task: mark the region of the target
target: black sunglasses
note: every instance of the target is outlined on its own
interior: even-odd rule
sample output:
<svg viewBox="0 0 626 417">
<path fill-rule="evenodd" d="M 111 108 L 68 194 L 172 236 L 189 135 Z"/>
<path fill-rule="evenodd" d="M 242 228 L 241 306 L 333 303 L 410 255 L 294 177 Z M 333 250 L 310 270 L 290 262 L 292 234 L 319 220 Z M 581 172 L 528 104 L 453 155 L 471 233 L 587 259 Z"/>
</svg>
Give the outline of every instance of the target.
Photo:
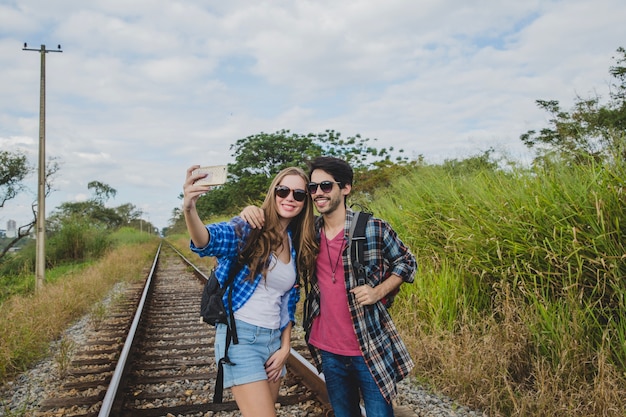
<svg viewBox="0 0 626 417">
<path fill-rule="evenodd" d="M 340 184 L 340 182 L 327 181 L 323 181 L 319 183 L 313 182 L 308 183 L 308 190 L 310 194 L 313 194 L 317 192 L 318 188 L 319 187 L 323 193 L 329 193 L 332 189 L 334 184 Z"/>
<path fill-rule="evenodd" d="M 307 196 L 307 192 L 302 189 L 296 189 L 292 190 L 291 188 L 281 185 L 275 186 L 275 193 L 278 197 L 282 198 L 286 198 L 293 190 L 293 196 L 294 200 L 300 202 L 304 201 Z"/>
</svg>

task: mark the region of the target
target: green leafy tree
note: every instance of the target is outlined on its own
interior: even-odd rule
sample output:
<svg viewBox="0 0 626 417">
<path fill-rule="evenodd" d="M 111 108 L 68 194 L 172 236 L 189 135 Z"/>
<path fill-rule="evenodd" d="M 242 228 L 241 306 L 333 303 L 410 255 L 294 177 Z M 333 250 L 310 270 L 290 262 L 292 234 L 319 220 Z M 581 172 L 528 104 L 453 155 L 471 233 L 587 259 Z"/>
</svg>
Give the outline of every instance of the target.
<svg viewBox="0 0 626 417">
<path fill-rule="evenodd" d="M 493 157 L 495 150 L 492 148 L 489 149 L 478 154 L 461 160 L 455 159 L 446 159 L 441 166 L 443 169 L 451 175 L 457 176 L 473 174 L 477 172 L 486 171 L 496 171 L 499 167 L 499 160 Z"/>
<path fill-rule="evenodd" d="M 59 205 L 49 219 L 49 230 L 54 233 L 60 231 L 67 218 L 79 218 L 89 222 L 90 226 L 105 228 L 114 229 L 122 225 L 123 221 L 122 217 L 118 214 L 114 208 L 109 208 L 95 200 L 92 199 L 80 202 L 65 202 Z"/>
<path fill-rule="evenodd" d="M 59 232 L 65 223 L 66 219 L 78 218 L 82 219 L 92 226 L 95 227 L 114 229 L 124 224 L 124 218 L 116 209 L 105 206 L 105 202 L 111 197 L 116 196 L 116 190 L 108 185 L 97 181 L 92 181 L 88 183 L 88 188 L 93 191 L 94 195 L 88 200 L 80 202 L 65 202 L 58 206 L 49 219 L 49 228 L 51 232 Z"/>
<path fill-rule="evenodd" d="M 390 186 L 394 180 L 411 172 L 417 168 L 425 164 L 424 158 L 421 154 L 415 161 L 395 163 L 390 160 L 385 160 L 374 163 L 372 168 L 364 170 L 359 170 L 355 175 L 355 183 L 351 195 L 351 199 L 361 205 L 366 206 L 367 202 L 376 191 Z"/>
<path fill-rule="evenodd" d="M 622 46 L 617 49 L 618 57 L 613 57 L 618 65 L 612 66 L 609 71 L 611 75 L 618 81 L 612 85 L 611 98 L 617 102 L 621 103 L 623 111 L 626 104 L 626 49 Z"/>
<path fill-rule="evenodd" d="M 117 190 L 110 186 L 99 181 L 92 181 L 88 183 L 88 188 L 92 191 L 93 195 L 90 199 L 80 202 L 65 202 L 58 206 L 49 219 L 49 230 L 53 233 L 58 233 L 70 223 L 78 221 L 84 225 L 88 225 L 89 228 L 114 230 L 123 226 L 127 226 L 151 233 L 156 230 L 151 223 L 142 219 L 143 212 L 134 205 L 130 203 L 126 203 L 115 207 L 106 207 L 105 203 L 111 198 L 115 197 Z"/>
<path fill-rule="evenodd" d="M 353 166 L 357 178 L 363 173 L 381 163 L 390 163 L 394 149 L 388 148 L 378 149 L 370 144 L 371 140 L 358 135 L 344 139 L 340 133 L 330 130 L 316 134 L 311 133 L 306 135 L 292 133 L 288 130 L 282 130 L 271 134 L 261 133 L 237 140 L 231 147 L 236 162 L 229 164 L 229 181 L 198 200 L 197 207 L 201 217 L 208 218 L 214 215 L 231 214 L 248 204 L 258 202 L 262 199 L 273 177 L 282 169 L 289 166 L 299 166 L 306 169 L 306 162 L 320 155 L 335 156 L 344 159 Z M 396 162 L 405 162 L 406 158 L 398 156 Z"/>
<path fill-rule="evenodd" d="M 116 190 L 108 185 L 103 183 L 99 181 L 92 181 L 88 183 L 88 189 L 93 190 L 95 195 L 92 199 L 93 200 L 102 204 L 103 204 L 111 198 L 113 198 L 116 196 L 117 190 Z"/>
<path fill-rule="evenodd" d="M 121 205 L 114 208 L 114 210 L 121 218 L 123 223 L 132 223 L 140 220 L 143 214 L 143 211 L 139 209 L 134 205 L 130 203 L 126 203 Z"/>
<path fill-rule="evenodd" d="M 597 161 L 615 156 L 625 157 L 624 144 L 626 129 L 626 50 L 621 47 L 617 49 L 616 65 L 611 67 L 609 71 L 616 81 L 611 86 L 610 100 L 606 103 L 600 103 L 600 97 L 585 98 L 577 97 L 575 104 L 570 111 L 563 110 L 557 100 L 536 100 L 538 106 L 550 114 L 549 126 L 538 131 L 530 130 L 520 136 L 523 143 L 530 148 L 534 148 L 538 154 L 536 162 L 549 160 L 553 156 L 577 163 L 581 163 L 590 159 Z"/>
</svg>

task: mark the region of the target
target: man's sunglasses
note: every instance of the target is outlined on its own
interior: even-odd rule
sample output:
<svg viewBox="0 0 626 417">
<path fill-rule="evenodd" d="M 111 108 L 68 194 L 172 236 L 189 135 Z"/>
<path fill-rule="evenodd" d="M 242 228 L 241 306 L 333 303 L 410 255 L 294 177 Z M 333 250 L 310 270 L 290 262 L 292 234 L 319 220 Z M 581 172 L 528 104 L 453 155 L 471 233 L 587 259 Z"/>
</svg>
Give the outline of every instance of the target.
<svg viewBox="0 0 626 417">
<path fill-rule="evenodd" d="M 319 183 L 313 182 L 308 183 L 308 190 L 310 194 L 314 194 L 317 192 L 318 188 L 319 187 L 323 193 L 329 193 L 332 189 L 334 184 L 340 184 L 340 182 L 327 181 L 323 181 Z"/>
<path fill-rule="evenodd" d="M 286 186 L 280 185 L 275 187 L 275 193 L 278 197 L 282 198 L 286 198 L 292 191 L 294 200 L 300 202 L 304 201 L 307 196 L 307 192 L 302 189 L 295 189 L 293 190 Z"/>
</svg>

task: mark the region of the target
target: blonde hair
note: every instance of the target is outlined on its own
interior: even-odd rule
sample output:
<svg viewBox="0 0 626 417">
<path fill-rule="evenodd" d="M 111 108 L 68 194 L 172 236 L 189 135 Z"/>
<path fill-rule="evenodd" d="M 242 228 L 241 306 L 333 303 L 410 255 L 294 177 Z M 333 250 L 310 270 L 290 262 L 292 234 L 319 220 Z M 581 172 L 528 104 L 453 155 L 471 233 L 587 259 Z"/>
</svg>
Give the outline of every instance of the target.
<svg viewBox="0 0 626 417">
<path fill-rule="evenodd" d="M 300 167 L 289 167 L 280 171 L 273 180 L 271 184 L 261 207 L 264 211 L 265 219 L 264 227 L 260 229 L 253 229 L 243 248 L 240 259 L 244 260 L 249 265 L 251 273 L 247 279 L 252 279 L 259 273 L 266 274 L 271 254 L 280 250 L 284 243 L 275 195 L 275 187 L 287 176 L 295 175 L 301 177 L 306 185 L 309 181 L 308 176 Z M 319 249 L 315 233 L 315 225 L 312 200 L 307 192 L 303 208 L 299 214 L 291 220 L 288 227 L 292 233 L 292 240 L 296 253 L 296 266 L 299 277 L 307 284 L 313 275 L 316 259 Z"/>
</svg>

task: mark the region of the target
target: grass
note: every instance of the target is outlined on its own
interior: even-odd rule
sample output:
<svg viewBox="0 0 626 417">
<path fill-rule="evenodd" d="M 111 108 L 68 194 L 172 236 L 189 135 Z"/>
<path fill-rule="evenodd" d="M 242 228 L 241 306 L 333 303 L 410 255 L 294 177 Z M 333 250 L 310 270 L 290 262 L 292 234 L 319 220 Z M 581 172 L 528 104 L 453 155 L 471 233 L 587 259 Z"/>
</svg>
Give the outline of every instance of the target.
<svg viewBox="0 0 626 417">
<path fill-rule="evenodd" d="M 53 282 L 47 282 L 42 292 L 16 295 L 6 300 L 0 307 L 0 333 L 3 337 L 0 341 L 0 382 L 25 369 L 47 355 L 49 343 L 60 338 L 63 331 L 75 320 L 88 313 L 108 292 L 115 283 L 135 280 L 144 278 L 150 267 L 159 240 L 153 237 L 141 243 L 131 242 L 133 248 L 129 250 L 128 242 L 123 240 L 100 260 L 83 267 L 66 270 Z"/>
<path fill-rule="evenodd" d="M 54 357 L 55 363 L 57 370 L 59 378 L 64 378 L 67 374 L 75 348 L 75 343 L 71 340 L 65 337 L 62 337 L 58 344 L 58 349 Z"/>
<path fill-rule="evenodd" d="M 610 166 L 553 166 L 550 170 L 529 172 L 479 171 L 462 175 L 451 175 L 438 167 L 424 167 L 402 178 L 374 198 L 371 207 L 378 216 L 389 220 L 417 256 L 420 267 L 414 285 L 404 285 L 392 311 L 417 364 L 414 375 L 437 390 L 450 395 L 465 404 L 485 410 L 491 415 L 522 416 L 626 416 L 626 264 L 623 162 Z"/>
</svg>

